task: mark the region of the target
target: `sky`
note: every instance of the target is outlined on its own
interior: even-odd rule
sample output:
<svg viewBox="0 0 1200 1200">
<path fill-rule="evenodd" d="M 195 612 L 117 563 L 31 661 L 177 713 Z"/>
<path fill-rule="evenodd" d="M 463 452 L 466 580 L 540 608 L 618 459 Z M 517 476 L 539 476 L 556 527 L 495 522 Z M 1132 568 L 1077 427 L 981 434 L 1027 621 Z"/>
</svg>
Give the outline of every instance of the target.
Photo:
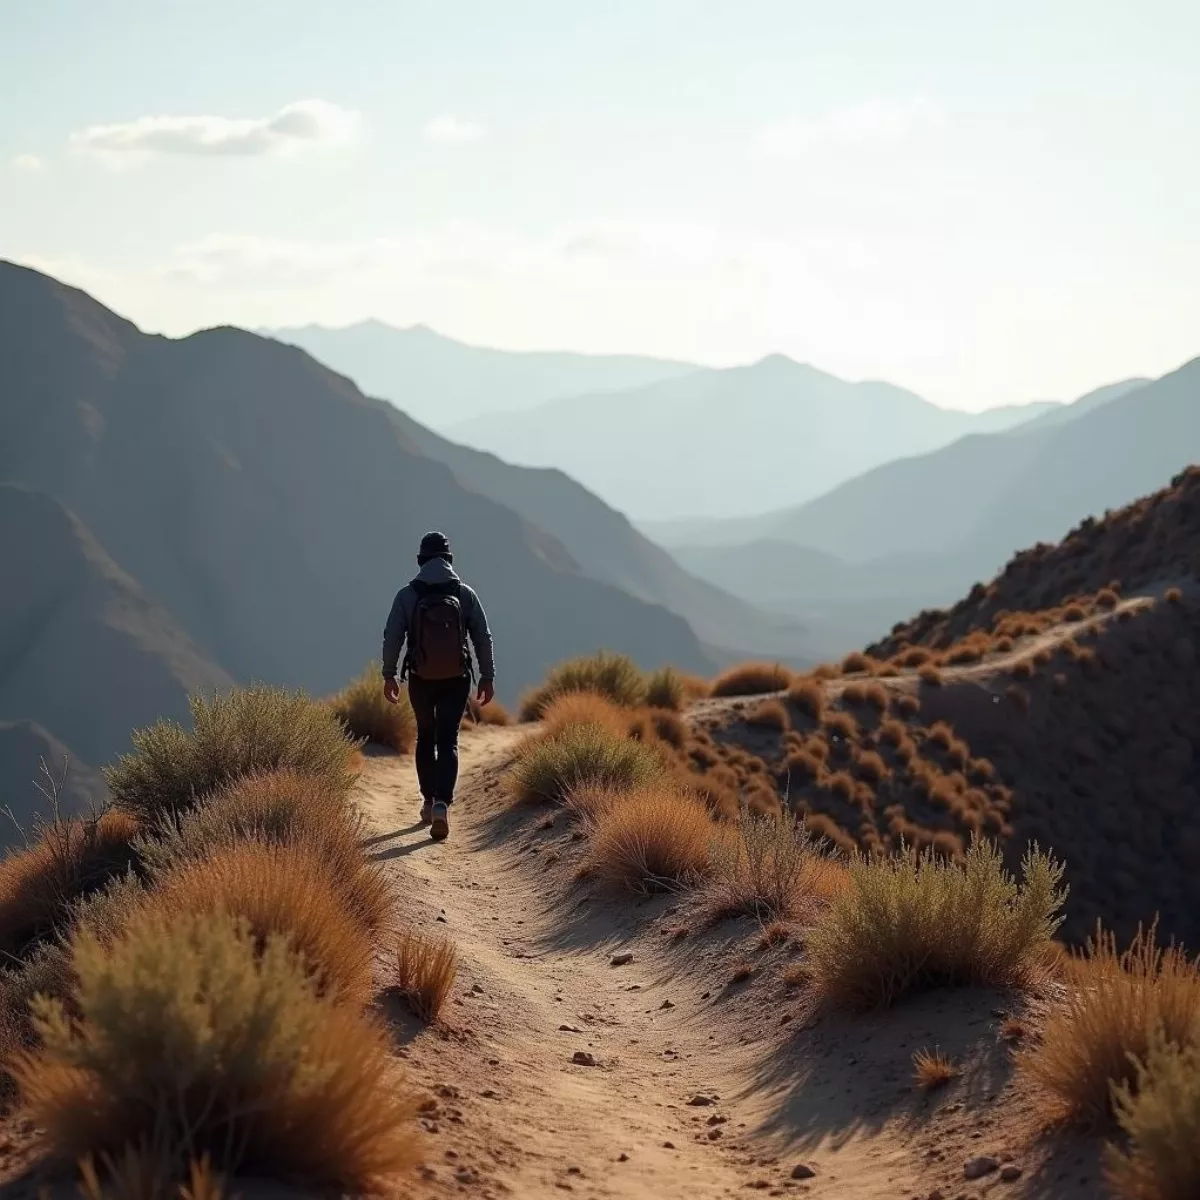
<svg viewBox="0 0 1200 1200">
<path fill-rule="evenodd" d="M 818 0 L 612 0 L 584 5 L 576 0 L 0 0 L 0 254 L 82 287 L 147 330 L 179 335 L 207 325 L 339 325 L 370 317 L 504 348 L 646 353 L 722 366 L 780 352 L 848 378 L 889 379 L 950 408 L 1069 398 L 1119 377 L 1161 374 L 1200 354 L 1200 7 L 1191 0 Z"/>
</svg>

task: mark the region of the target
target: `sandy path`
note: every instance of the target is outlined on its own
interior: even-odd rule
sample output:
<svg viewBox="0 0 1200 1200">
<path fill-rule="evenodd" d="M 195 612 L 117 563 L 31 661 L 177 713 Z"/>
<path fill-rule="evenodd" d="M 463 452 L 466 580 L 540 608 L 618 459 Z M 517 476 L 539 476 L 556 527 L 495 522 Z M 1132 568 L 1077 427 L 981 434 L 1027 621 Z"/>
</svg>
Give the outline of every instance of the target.
<svg viewBox="0 0 1200 1200">
<path fill-rule="evenodd" d="M 496 773 L 516 735 L 510 730 L 480 730 L 464 737 L 460 796 L 449 841 L 436 845 L 414 821 L 417 803 L 411 760 L 371 758 L 364 777 L 365 805 L 379 832 L 374 847 L 381 860 L 392 864 L 405 905 L 438 919 L 458 945 L 463 965 L 440 1032 L 409 1024 L 403 1038 L 411 1077 L 439 1097 L 439 1108 L 426 1123 L 432 1129 L 425 1194 L 549 1196 L 569 1191 L 588 1197 L 713 1197 L 753 1186 L 777 1194 L 804 1194 L 819 1184 L 789 1178 L 801 1155 L 781 1155 L 753 1135 L 761 1119 L 754 1080 L 761 1077 L 762 1047 L 745 1042 L 713 1012 L 703 975 L 691 979 L 655 954 L 653 938 L 588 937 L 575 944 L 563 933 L 565 897 L 529 850 L 529 832 L 497 837 L 505 820 Z M 886 1148 L 877 1146 L 861 1165 L 885 1190 L 868 1186 L 838 1195 L 898 1195 Z M 632 947 L 634 962 L 614 968 L 611 954 Z M 593 1056 L 595 1067 L 572 1063 L 576 1050 Z M 714 1102 L 689 1104 L 699 1094 Z"/>
</svg>

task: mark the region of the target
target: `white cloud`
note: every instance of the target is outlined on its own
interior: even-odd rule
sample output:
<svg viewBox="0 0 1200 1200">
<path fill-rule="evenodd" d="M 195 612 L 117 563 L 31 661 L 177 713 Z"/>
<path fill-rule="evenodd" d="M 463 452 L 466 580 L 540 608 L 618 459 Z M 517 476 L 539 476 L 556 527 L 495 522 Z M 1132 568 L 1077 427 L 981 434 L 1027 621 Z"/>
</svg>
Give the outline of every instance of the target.
<svg viewBox="0 0 1200 1200">
<path fill-rule="evenodd" d="M 22 175 L 37 175 L 45 172 L 46 166 L 43 160 L 38 156 L 26 153 L 15 156 L 11 161 L 11 169 L 16 173 Z"/>
<path fill-rule="evenodd" d="M 216 116 L 147 116 L 123 123 L 91 126 L 71 134 L 71 147 L 108 156 L 160 154 L 231 156 L 260 156 L 344 143 L 353 139 L 359 127 L 359 114 L 322 100 L 310 99 L 288 104 L 270 116 L 254 118 L 232 118 Z"/>
<path fill-rule="evenodd" d="M 442 114 L 429 121 L 423 130 L 426 140 L 437 143 L 462 143 L 480 140 L 486 133 L 484 127 L 477 123 L 462 120 L 451 114 Z"/>
<path fill-rule="evenodd" d="M 757 131 L 751 142 L 751 153 L 757 157 L 780 158 L 798 157 L 817 147 L 825 145 L 851 145 L 884 141 L 897 141 L 922 130 L 936 128 L 944 124 L 944 113 L 924 96 L 906 99 L 871 99 L 853 106 L 837 109 L 813 116 L 801 115 L 791 116 Z"/>
</svg>

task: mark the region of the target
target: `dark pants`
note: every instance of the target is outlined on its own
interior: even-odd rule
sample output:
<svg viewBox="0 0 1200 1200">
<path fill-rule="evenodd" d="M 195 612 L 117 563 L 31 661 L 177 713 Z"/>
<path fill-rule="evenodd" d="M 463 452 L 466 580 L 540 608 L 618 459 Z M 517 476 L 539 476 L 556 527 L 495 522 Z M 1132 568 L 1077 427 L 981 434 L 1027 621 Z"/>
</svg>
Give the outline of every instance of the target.
<svg viewBox="0 0 1200 1200">
<path fill-rule="evenodd" d="M 470 679 L 467 675 L 447 680 L 424 680 L 414 675 L 408 679 L 408 691 L 417 726 L 416 765 L 420 790 L 424 799 L 452 803 L 458 773 L 458 738 L 470 691 Z"/>
</svg>

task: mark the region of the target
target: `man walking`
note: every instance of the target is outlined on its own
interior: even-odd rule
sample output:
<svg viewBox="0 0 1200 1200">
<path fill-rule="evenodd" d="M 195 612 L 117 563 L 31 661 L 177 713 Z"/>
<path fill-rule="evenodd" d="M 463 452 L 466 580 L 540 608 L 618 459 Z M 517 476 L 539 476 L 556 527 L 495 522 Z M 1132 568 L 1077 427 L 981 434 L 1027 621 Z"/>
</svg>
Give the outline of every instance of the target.
<svg viewBox="0 0 1200 1200">
<path fill-rule="evenodd" d="M 459 732 L 470 694 L 472 667 L 468 638 L 473 646 L 479 669 L 477 700 L 485 706 L 494 696 L 494 668 L 492 640 L 483 606 L 475 592 L 456 575 L 448 539 L 440 532 L 429 532 L 422 538 L 417 559 L 419 570 L 414 579 L 396 594 L 386 623 L 382 654 L 385 699 L 396 704 L 401 692 L 396 676 L 401 647 L 408 646 L 399 678 L 408 680 L 408 691 L 417 726 L 416 765 L 422 799 L 421 822 L 430 824 L 431 837 L 440 841 L 448 835 L 448 806 L 452 803 L 457 780 Z"/>
</svg>

